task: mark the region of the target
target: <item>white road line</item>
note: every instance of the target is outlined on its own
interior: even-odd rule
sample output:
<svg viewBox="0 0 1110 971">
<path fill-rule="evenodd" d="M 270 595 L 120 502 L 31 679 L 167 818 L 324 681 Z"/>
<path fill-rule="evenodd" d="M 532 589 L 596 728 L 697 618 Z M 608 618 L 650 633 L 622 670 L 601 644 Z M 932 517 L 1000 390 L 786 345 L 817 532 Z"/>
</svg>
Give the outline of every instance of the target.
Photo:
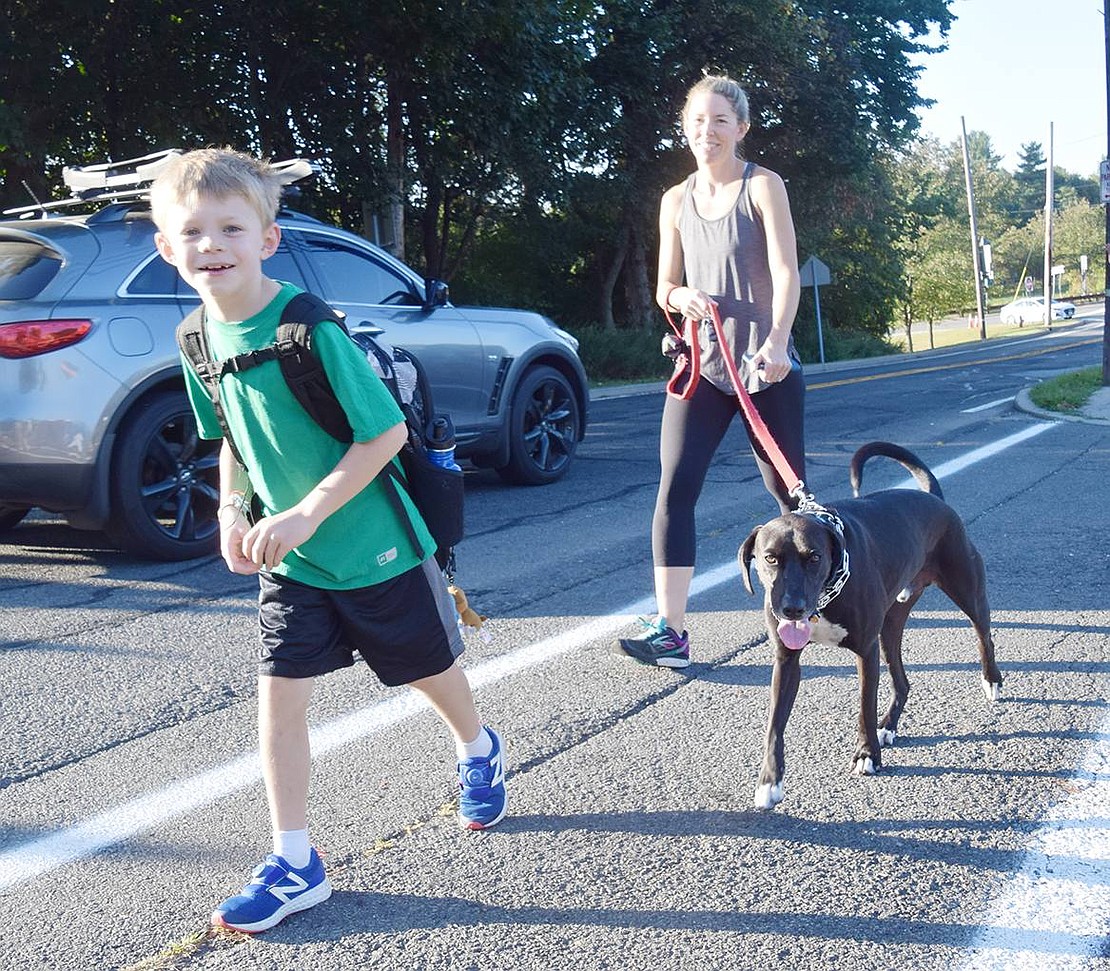
<svg viewBox="0 0 1110 971">
<path fill-rule="evenodd" d="M 254 750 L 218 767 L 111 808 L 82 823 L 16 847 L 0 855 L 0 895 L 26 881 L 83 858 L 258 783 L 261 777 L 258 753 Z M 654 597 L 644 597 L 613 613 L 467 669 L 468 681 L 476 688 L 494 683 L 576 649 L 589 642 L 615 633 L 635 618 L 654 609 Z M 314 758 L 382 731 L 427 709 L 427 702 L 415 692 L 405 692 L 314 728 L 310 735 Z M 737 565 L 733 560 L 694 578 L 690 595 L 700 594 L 734 578 L 739 583 Z"/>
<path fill-rule="evenodd" d="M 1038 971 L 1050 967 L 1055 971 L 1081 971 L 1092 966 L 1089 959 L 1099 956 L 1110 932 L 1110 823 L 1107 819 L 1107 808 L 1110 804 L 1110 717 L 1101 724 L 1095 744 L 1065 789 L 1073 793 L 1049 811 L 1044 822 L 1029 839 L 1022 867 L 988 903 L 988 913 L 961 971 Z"/>
<path fill-rule="evenodd" d="M 970 414 L 990 409 L 1002 404 L 1010 402 L 1014 400 L 1016 396 L 1012 395 L 1008 397 L 999 399 L 973 407 L 962 410 L 961 414 Z"/>
<path fill-rule="evenodd" d="M 1057 423 L 1048 422 L 1034 424 L 1013 435 L 972 451 L 961 457 L 942 464 L 933 470 L 936 478 L 941 480 L 995 455 L 1008 448 L 1034 437 L 1051 428 L 1057 427 Z M 894 488 L 918 488 L 912 477 L 902 481 Z"/>
<path fill-rule="evenodd" d="M 81 823 L 16 846 L 0 854 L 0 895 L 24 882 L 95 853 L 256 784 L 261 777 L 257 751 L 251 751 L 220 766 L 113 807 Z M 655 598 L 649 595 L 623 607 L 618 611 L 467 669 L 467 674 L 474 688 L 489 685 L 611 634 L 628 624 L 637 615 L 652 612 Z M 382 731 L 425 710 L 427 704 L 414 692 L 407 692 L 312 729 L 311 738 L 315 757 Z M 939 480 L 1057 425 L 1043 422 L 942 465 L 934 472 Z M 695 576 L 690 590 L 692 597 L 738 577 L 737 563 L 731 560 Z"/>
</svg>

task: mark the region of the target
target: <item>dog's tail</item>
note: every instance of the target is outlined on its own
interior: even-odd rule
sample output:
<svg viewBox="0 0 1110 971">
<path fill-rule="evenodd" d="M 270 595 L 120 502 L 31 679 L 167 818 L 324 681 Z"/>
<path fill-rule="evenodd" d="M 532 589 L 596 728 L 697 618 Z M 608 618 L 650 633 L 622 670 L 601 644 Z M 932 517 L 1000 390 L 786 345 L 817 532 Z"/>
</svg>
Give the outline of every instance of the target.
<svg viewBox="0 0 1110 971">
<path fill-rule="evenodd" d="M 858 449 L 851 459 L 849 473 L 853 495 L 859 498 L 862 481 L 862 469 L 867 460 L 875 456 L 884 456 L 896 461 L 909 471 L 922 490 L 943 499 L 943 493 L 939 482 L 923 461 L 903 447 L 887 442 L 876 441 L 864 445 Z"/>
</svg>

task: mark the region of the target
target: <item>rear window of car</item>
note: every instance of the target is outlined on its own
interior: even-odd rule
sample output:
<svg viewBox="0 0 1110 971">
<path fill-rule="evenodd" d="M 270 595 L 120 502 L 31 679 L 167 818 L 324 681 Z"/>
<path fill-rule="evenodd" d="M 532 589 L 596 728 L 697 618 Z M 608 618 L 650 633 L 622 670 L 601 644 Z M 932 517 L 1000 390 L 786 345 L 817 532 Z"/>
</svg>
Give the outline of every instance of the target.
<svg viewBox="0 0 1110 971">
<path fill-rule="evenodd" d="M 60 257 L 36 242 L 28 240 L 0 240 L 0 300 L 26 300 L 36 297 L 58 273 L 62 264 Z"/>
</svg>

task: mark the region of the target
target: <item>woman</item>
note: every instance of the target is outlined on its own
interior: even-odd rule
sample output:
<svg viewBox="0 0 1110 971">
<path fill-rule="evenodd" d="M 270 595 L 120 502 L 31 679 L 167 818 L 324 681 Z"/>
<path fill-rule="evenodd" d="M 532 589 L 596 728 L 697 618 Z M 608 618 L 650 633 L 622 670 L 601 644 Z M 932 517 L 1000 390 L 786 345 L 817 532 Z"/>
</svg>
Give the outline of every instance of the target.
<svg viewBox="0 0 1110 971">
<path fill-rule="evenodd" d="M 690 321 L 701 321 L 693 335 L 701 349 L 701 378 L 687 401 L 669 395 L 664 407 L 660 440 L 661 478 L 652 527 L 654 575 L 658 613 L 638 636 L 619 640 L 620 651 L 643 663 L 680 669 L 689 665 L 689 645 L 684 623 L 696 549 L 694 510 L 710 461 L 740 406 L 709 319 L 715 306 L 740 374 L 757 410 L 794 471 L 804 480 L 804 380 L 791 333 L 800 291 L 794 228 L 784 183 L 776 173 L 741 158 L 740 147 L 749 127 L 748 101 L 743 89 L 728 76 L 705 76 L 689 90 L 682 115 L 683 130 L 696 163 L 696 172 L 664 194 L 660 208 L 660 248 L 656 300 L 660 306 Z M 747 436 L 765 484 L 783 513 L 796 504 L 749 427 Z"/>
</svg>

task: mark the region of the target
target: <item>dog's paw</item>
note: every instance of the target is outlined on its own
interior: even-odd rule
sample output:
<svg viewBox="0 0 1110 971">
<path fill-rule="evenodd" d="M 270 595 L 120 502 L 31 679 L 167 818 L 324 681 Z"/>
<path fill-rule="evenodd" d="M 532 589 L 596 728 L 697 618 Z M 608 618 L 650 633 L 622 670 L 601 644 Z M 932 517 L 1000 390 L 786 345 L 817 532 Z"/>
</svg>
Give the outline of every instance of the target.
<svg viewBox="0 0 1110 971">
<path fill-rule="evenodd" d="M 896 731 L 886 728 L 879 728 L 877 733 L 880 745 L 883 747 L 889 747 L 894 744 L 896 737 Z"/>
<path fill-rule="evenodd" d="M 767 783 L 759 785 L 755 790 L 754 801 L 755 808 L 763 811 L 772 809 L 783 800 L 783 783 L 781 780 L 774 784 Z"/>
<path fill-rule="evenodd" d="M 873 761 L 870 756 L 858 756 L 855 761 L 853 767 L 853 774 L 857 776 L 871 776 L 876 774 L 876 769 Z"/>
<path fill-rule="evenodd" d="M 991 682 L 984 678 L 981 681 L 981 688 L 987 700 L 991 702 L 996 702 L 1001 700 L 1001 684 Z"/>
</svg>

